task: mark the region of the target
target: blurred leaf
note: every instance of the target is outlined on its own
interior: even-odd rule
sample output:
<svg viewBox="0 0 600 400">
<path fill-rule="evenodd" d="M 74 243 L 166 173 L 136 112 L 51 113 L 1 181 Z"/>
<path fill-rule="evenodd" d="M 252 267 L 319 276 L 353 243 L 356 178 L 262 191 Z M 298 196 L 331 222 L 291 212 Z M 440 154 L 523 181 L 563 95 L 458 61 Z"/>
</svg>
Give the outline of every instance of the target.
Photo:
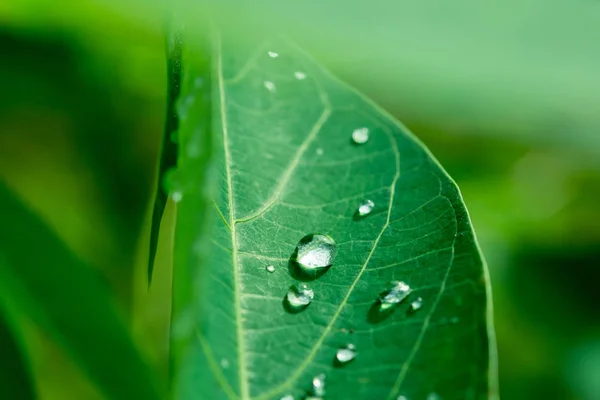
<svg viewBox="0 0 600 400">
<path fill-rule="evenodd" d="M 198 286 L 207 278 L 201 266 L 205 264 L 209 253 L 212 249 L 210 242 L 212 209 L 211 198 L 211 161 L 213 149 L 211 130 L 212 130 L 211 60 L 209 47 L 205 40 L 195 40 L 191 46 L 186 44 L 189 38 L 207 38 L 203 31 L 206 27 L 204 18 L 197 18 L 193 24 L 181 25 L 181 33 L 184 37 L 181 55 L 181 94 L 177 102 L 178 128 L 178 152 L 177 169 L 169 176 L 168 190 L 178 195 L 174 248 L 173 261 L 173 283 L 170 354 L 172 368 L 171 372 L 176 388 L 181 380 L 186 380 L 184 365 L 190 358 L 192 350 L 198 309 L 198 298 L 203 295 Z M 199 394 L 201 388 L 196 388 Z"/>
<path fill-rule="evenodd" d="M 137 351 L 108 291 L 99 274 L 88 266 L 81 263 L 50 230 L 17 199 L 4 184 L 0 182 L 0 216 L 3 222 L 0 232 L 0 304 L 11 313 L 27 316 L 54 338 L 98 385 L 101 391 L 112 399 L 160 399 L 156 376 L 150 370 Z"/>
<path fill-rule="evenodd" d="M 319 55 L 325 65 L 407 120 L 419 123 L 427 122 L 447 131 L 451 127 L 455 133 L 509 135 L 516 140 L 531 143 L 550 143 L 582 149 L 597 155 L 600 119 L 595 111 L 600 105 L 600 83 L 596 73 L 600 68 L 600 53 L 596 50 L 600 37 L 600 6 L 595 1 L 576 1 L 512 0 L 490 4 L 466 0 L 444 3 L 378 0 L 367 2 L 356 0 L 323 2 L 319 0 L 264 0 L 257 2 L 208 0 L 237 30 L 241 39 L 248 32 L 268 26 L 291 35 L 312 53 Z M 163 0 L 136 0 L 73 4 L 69 1 L 21 0 L 12 3 L 0 16 L 13 23 L 34 22 L 37 28 L 45 26 L 89 32 L 95 35 L 117 30 L 158 31 L 161 12 L 170 4 Z M 200 1 L 182 0 L 191 11 Z"/>
<path fill-rule="evenodd" d="M 319 55 L 327 66 L 395 112 L 414 121 L 435 121 L 438 128 L 451 127 L 458 133 L 508 135 L 517 140 L 533 143 L 550 143 L 580 148 L 598 155 L 600 117 L 595 111 L 600 105 L 600 80 L 596 77 L 600 66 L 600 54 L 597 50 L 600 39 L 600 6 L 597 2 L 579 1 L 510 0 L 491 4 L 465 0 L 448 3 L 375 0 L 367 2 L 357 0 L 324 2 L 316 0 L 296 1 L 267 0 L 254 3 L 231 1 L 211 1 L 241 37 L 249 30 L 266 26 L 292 36 L 311 52 Z"/>
<path fill-rule="evenodd" d="M 183 191 L 176 230 L 176 269 L 198 269 L 204 278 L 191 282 L 196 298 L 192 308 L 198 315 L 195 344 L 179 360 L 181 372 L 174 392 L 179 399 L 278 399 L 288 393 L 301 397 L 310 387 L 312 378 L 321 372 L 327 374 L 327 397 L 361 399 L 424 398 L 434 392 L 443 398 L 478 399 L 495 396 L 495 347 L 486 292 L 486 273 L 464 204 L 454 182 L 409 131 L 369 100 L 338 80 L 285 39 L 251 41 L 249 32 L 244 39 L 227 37 L 216 48 L 213 91 L 215 146 L 214 162 L 218 184 L 212 210 L 213 229 L 209 237 L 197 227 L 204 219 L 204 209 L 194 209 L 206 171 L 180 162 L 180 174 Z M 290 259 L 300 238 L 309 233 L 329 234 L 338 244 L 338 256 L 331 270 L 319 277 L 303 274 Z M 378 312 L 377 295 L 394 279 L 407 281 L 414 291 L 409 300 L 392 313 Z M 294 280 L 309 280 L 315 294 L 315 302 L 299 313 L 288 312 L 282 301 Z M 353 363 L 337 369 L 333 362 L 336 349 L 348 343 L 355 344 L 359 354 Z M 367 197 L 375 202 L 374 212 L 364 218 L 355 218 L 358 205 Z M 351 135 L 356 128 L 367 128 L 371 135 L 363 146 L 351 143 Z M 209 259 L 201 264 L 194 256 L 202 239 L 210 246 Z M 424 298 L 423 310 L 409 313 L 407 304 L 418 297 Z M 180 154 L 194 153 L 192 143 L 181 141 Z M 183 115 L 193 119 L 195 109 L 191 105 Z M 184 70 L 195 72 L 194 67 L 183 62 Z M 266 272 L 266 265 L 274 265 L 275 273 Z"/>
<path fill-rule="evenodd" d="M 167 52 L 168 68 L 168 94 L 166 119 L 161 148 L 157 181 L 151 225 L 149 254 L 148 265 L 148 282 L 152 282 L 152 276 L 155 258 L 158 245 L 159 233 L 162 218 L 168 197 L 168 194 L 164 186 L 164 179 L 168 170 L 176 166 L 177 158 L 177 132 L 178 122 L 176 112 L 176 102 L 179 96 L 180 91 L 181 69 L 182 34 L 180 30 L 171 30 L 168 34 Z"/>
<path fill-rule="evenodd" d="M 26 364 L 22 351 L 13 332 L 12 333 L 4 314 L 0 313 L 0 397 L 5 399 L 26 400 L 36 398 L 35 391 L 30 375 L 30 371 Z"/>
</svg>

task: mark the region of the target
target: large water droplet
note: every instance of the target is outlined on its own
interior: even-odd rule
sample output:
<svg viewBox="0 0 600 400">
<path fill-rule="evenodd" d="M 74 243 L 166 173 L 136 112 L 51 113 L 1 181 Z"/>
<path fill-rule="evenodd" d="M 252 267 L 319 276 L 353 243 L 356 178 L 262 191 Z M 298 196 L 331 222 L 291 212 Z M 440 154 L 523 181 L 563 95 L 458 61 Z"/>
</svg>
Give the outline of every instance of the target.
<svg viewBox="0 0 600 400">
<path fill-rule="evenodd" d="M 316 234 L 310 234 L 301 239 L 297 246 L 295 260 L 304 271 L 314 271 L 331 266 L 335 259 L 337 252 L 337 247 L 334 240 L 330 237 L 326 235 Z"/>
<path fill-rule="evenodd" d="M 273 82 L 269 81 L 264 81 L 264 87 L 271 92 L 275 92 L 276 90 L 276 86 Z"/>
<path fill-rule="evenodd" d="M 355 129 L 352 133 L 352 139 L 354 143 L 358 144 L 362 144 L 366 143 L 369 139 L 369 129 L 365 127 Z"/>
<path fill-rule="evenodd" d="M 311 303 L 314 298 L 314 292 L 307 284 L 302 283 L 291 286 L 286 296 L 287 301 L 290 307 L 294 310 L 298 310 L 302 309 L 306 307 Z"/>
<path fill-rule="evenodd" d="M 412 301 L 410 305 L 410 311 L 413 312 L 414 312 L 422 308 L 424 302 L 422 298 L 420 297 L 418 297 L 418 298 Z"/>
<path fill-rule="evenodd" d="M 312 393 L 314 396 L 321 397 L 325 395 L 326 374 L 320 374 L 316 376 L 315 376 L 312 381 Z"/>
<path fill-rule="evenodd" d="M 410 294 L 411 290 L 409 285 L 402 281 L 391 281 L 389 284 L 389 288 L 379 294 L 380 307 L 381 311 L 386 310 L 400 303 Z"/>
<path fill-rule="evenodd" d="M 275 267 L 272 265 L 268 265 L 267 267 L 266 265 L 266 270 L 270 273 L 276 272 L 275 271 Z"/>
<path fill-rule="evenodd" d="M 356 349 L 354 345 L 352 344 L 348 344 L 338 349 L 336 353 L 336 361 L 341 365 L 345 364 L 353 360 L 356 356 Z"/>
<path fill-rule="evenodd" d="M 268 54 L 271 58 L 276 58 L 280 55 L 278 53 L 271 51 L 269 51 Z"/>
<path fill-rule="evenodd" d="M 362 202 L 359 206 L 357 213 L 359 217 L 365 216 L 371 213 L 374 208 L 375 204 L 372 200 L 367 199 Z"/>
<path fill-rule="evenodd" d="M 305 73 L 300 71 L 295 71 L 294 74 L 295 78 L 299 80 L 304 80 L 306 78 L 306 74 Z"/>
</svg>

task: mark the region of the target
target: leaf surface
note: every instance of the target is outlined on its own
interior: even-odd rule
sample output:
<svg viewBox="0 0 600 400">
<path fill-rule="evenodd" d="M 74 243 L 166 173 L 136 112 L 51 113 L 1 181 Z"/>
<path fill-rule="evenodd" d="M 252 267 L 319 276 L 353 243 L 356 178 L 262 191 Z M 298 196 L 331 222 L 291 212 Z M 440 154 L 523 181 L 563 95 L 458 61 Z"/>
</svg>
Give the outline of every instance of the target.
<svg viewBox="0 0 600 400">
<path fill-rule="evenodd" d="M 418 400 L 434 393 L 445 399 L 486 399 L 495 378 L 492 330 L 489 326 L 486 272 L 463 201 L 455 184 L 420 142 L 404 127 L 363 96 L 339 81 L 286 39 L 238 41 L 222 37 L 214 49 L 213 94 L 214 165 L 217 184 L 212 211 L 212 230 L 208 237 L 195 236 L 196 243 L 209 243 L 204 269 L 189 256 L 174 255 L 184 261 L 175 267 L 202 269 L 194 286 L 196 322 L 194 345 L 178 361 L 181 370 L 176 385 L 177 399 L 278 399 L 289 393 L 300 399 L 307 391 L 315 374 L 326 373 L 327 399 L 396 399 L 400 394 Z M 301 279 L 290 260 L 298 241 L 311 232 L 327 234 L 337 242 L 338 254 L 334 264 L 325 274 L 308 282 L 315 292 L 315 299 L 302 313 L 287 313 L 283 301 L 289 286 Z M 410 298 L 385 317 L 376 311 L 376 298 L 391 280 L 404 280 L 414 289 Z M 186 205 L 196 198 L 184 196 L 179 210 L 175 241 L 193 243 L 194 232 L 187 221 L 197 219 L 200 211 Z M 337 348 L 352 342 L 359 354 L 348 366 L 336 367 L 333 362 Z M 366 198 L 376 203 L 373 212 L 364 218 L 354 218 L 358 205 Z M 356 128 L 368 128 L 371 138 L 363 145 L 352 144 L 351 135 Z M 408 302 L 422 296 L 425 306 L 413 314 L 408 311 Z M 176 251 L 193 254 L 199 249 L 179 246 Z M 274 265 L 275 273 L 266 272 L 266 265 Z M 186 153 L 186 142 L 179 150 Z M 179 165 L 186 173 L 185 161 Z"/>
<path fill-rule="evenodd" d="M 109 292 L 99 273 L 77 259 L 52 231 L 37 217 L 28 210 L 4 184 L 0 181 L 0 213 L 2 224 L 0 231 L 0 306 L 8 311 L 8 315 L 18 315 L 30 319 L 61 345 L 74 360 L 110 399 L 161 399 L 156 378 L 137 350 Z"/>
</svg>

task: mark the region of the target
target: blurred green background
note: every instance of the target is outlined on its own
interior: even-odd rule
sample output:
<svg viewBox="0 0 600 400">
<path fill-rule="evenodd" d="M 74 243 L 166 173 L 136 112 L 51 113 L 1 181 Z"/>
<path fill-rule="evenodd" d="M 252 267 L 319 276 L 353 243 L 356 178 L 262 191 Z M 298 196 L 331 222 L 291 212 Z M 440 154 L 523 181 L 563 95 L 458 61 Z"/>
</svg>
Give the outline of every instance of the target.
<svg viewBox="0 0 600 400">
<path fill-rule="evenodd" d="M 590 400 L 600 398 L 600 189 L 600 69 L 600 30 L 600 10 L 600 2 L 558 2 L 540 12 L 540 1 L 526 1 L 518 11 L 512 2 L 488 10 L 465 3 L 470 15 L 445 3 L 433 8 L 407 8 L 405 14 L 389 14 L 397 9 L 366 10 L 354 3 L 342 10 L 318 9 L 316 2 L 297 3 L 293 14 L 285 2 L 256 6 L 251 10 L 227 0 L 220 10 L 233 24 L 243 19 L 260 25 L 259 13 L 288 25 L 289 32 L 339 75 L 376 100 L 408 126 L 427 145 L 460 186 L 490 268 L 493 287 L 502 398 L 519 400 L 532 398 Z M 10 0 L 0 3 L 0 177 L 43 217 L 77 254 L 104 273 L 146 354 L 161 371 L 167 370 L 172 206 L 166 207 L 153 284 L 148 292 L 145 281 L 150 217 L 166 103 L 166 72 L 163 6 L 157 2 L 83 2 Z M 101 396 L 78 370 L 32 323 L 26 322 L 27 346 L 41 399 L 95 399 Z"/>
</svg>

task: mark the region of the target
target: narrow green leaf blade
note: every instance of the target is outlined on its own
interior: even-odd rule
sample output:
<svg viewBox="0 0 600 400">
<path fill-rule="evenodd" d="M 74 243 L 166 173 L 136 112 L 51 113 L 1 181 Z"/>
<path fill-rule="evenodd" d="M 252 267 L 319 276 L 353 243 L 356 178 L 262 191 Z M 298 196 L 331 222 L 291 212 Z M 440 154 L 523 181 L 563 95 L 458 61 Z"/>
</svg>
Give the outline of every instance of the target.
<svg viewBox="0 0 600 400">
<path fill-rule="evenodd" d="M 204 279 L 194 287 L 199 316 L 195 345 L 183 359 L 176 394 L 179 399 L 278 399 L 289 393 L 300 399 L 310 389 L 313 376 L 327 374 L 327 399 L 395 399 L 401 395 L 417 400 L 438 394 L 443 399 L 481 399 L 495 396 L 495 358 L 486 272 L 463 201 L 455 184 L 421 143 L 404 127 L 370 101 L 335 78 L 286 39 L 251 41 L 220 39 L 215 51 L 214 86 L 215 166 L 218 175 L 213 214 L 214 229 L 209 237 L 196 237 L 210 244 L 210 257 L 204 265 Z M 328 272 L 308 283 L 315 291 L 314 301 L 302 313 L 287 313 L 283 303 L 288 287 L 301 278 L 290 259 L 300 238 L 309 233 L 326 233 L 338 243 L 338 257 Z M 392 279 L 405 281 L 413 288 L 412 296 L 389 315 L 378 314 L 376 298 Z M 340 368 L 333 363 L 337 348 L 352 343 L 359 353 L 353 362 Z M 355 218 L 358 205 L 367 198 L 375 202 L 374 212 L 363 218 Z M 351 142 L 353 130 L 367 128 L 371 139 L 359 146 Z M 193 208 L 180 208 L 178 224 L 198 216 Z M 420 296 L 425 301 L 422 309 L 410 314 L 408 303 Z M 179 224 L 176 235 L 188 238 L 191 232 Z M 275 267 L 273 274 L 266 271 L 268 264 Z"/>
<path fill-rule="evenodd" d="M 27 400 L 36 398 L 35 391 L 28 367 L 24 356 L 14 333 L 14 329 L 10 327 L 6 317 L 3 313 L 0 313 L 0 398 L 9 399 Z"/>
<path fill-rule="evenodd" d="M 168 90 L 165 126 L 159 157 L 158 174 L 153 207 L 150 236 L 148 264 L 148 283 L 151 284 L 155 258 L 158 245 L 160 227 L 162 218 L 168 197 L 167 191 L 164 187 L 164 179 L 168 170 L 176 166 L 177 158 L 177 144 L 174 142 L 173 137 L 177 138 L 178 121 L 176 111 L 176 102 L 179 96 L 180 91 L 182 42 L 181 31 L 174 29 L 169 29 L 167 41 L 167 82 Z"/>
<path fill-rule="evenodd" d="M 138 352 L 118 312 L 105 283 L 97 272 L 77 259 L 48 227 L 27 209 L 4 184 L 0 181 L 0 217 L 2 224 L 0 231 L 0 305 L 11 314 L 27 316 L 56 340 L 110 399 L 161 399 L 157 386 L 157 379 Z"/>
</svg>

